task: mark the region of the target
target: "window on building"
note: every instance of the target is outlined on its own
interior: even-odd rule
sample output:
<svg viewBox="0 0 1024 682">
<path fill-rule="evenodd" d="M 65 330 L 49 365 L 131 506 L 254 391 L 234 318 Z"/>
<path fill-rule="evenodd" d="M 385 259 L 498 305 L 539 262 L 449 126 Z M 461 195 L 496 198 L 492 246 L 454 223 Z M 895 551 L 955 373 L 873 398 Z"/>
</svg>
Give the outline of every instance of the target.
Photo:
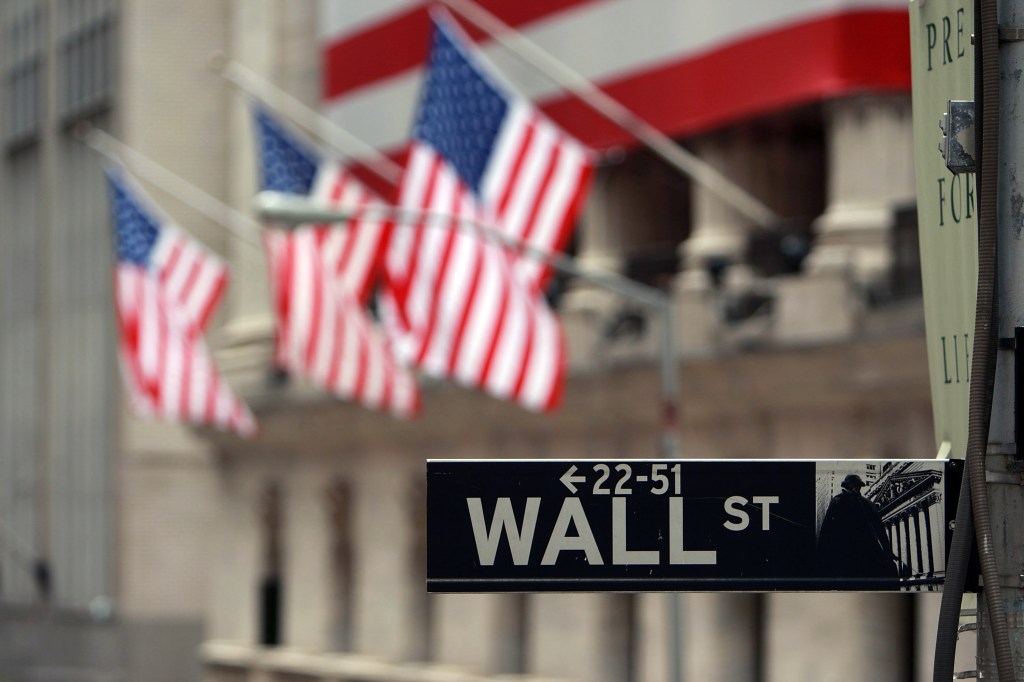
<svg viewBox="0 0 1024 682">
<path fill-rule="evenodd" d="M 46 36 L 43 3 L 39 0 L 10 0 L 1 11 L 4 22 L 0 45 L 3 51 L 3 142 L 10 152 L 35 141 L 40 134 L 43 115 L 43 73 Z"/>
<path fill-rule="evenodd" d="M 59 0 L 57 6 L 56 27 L 57 31 L 58 113 L 61 122 L 67 125 L 92 116 L 110 106 L 114 92 L 116 64 L 115 38 L 116 0 Z"/>
</svg>

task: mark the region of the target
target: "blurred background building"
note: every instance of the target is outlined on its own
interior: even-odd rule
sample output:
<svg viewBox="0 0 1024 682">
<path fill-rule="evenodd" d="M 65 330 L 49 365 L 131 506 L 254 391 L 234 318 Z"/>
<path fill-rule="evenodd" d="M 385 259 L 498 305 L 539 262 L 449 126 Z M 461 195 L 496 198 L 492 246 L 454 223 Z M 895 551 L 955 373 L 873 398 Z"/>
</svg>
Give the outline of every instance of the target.
<svg viewBox="0 0 1024 682">
<path fill-rule="evenodd" d="M 247 212 L 256 188 L 256 168 L 248 102 L 208 67 L 211 53 L 221 51 L 389 154 L 399 153 L 408 136 L 428 38 L 423 4 L 404 0 L 180 0 L 9 0 L 0 4 L 0 521 L 0 680 L 448 680 L 497 678 L 660 681 L 668 679 L 668 596 L 655 594 L 429 595 L 425 592 L 424 460 L 431 457 L 652 457 L 658 452 L 661 417 L 656 360 L 660 321 L 606 292 L 564 278 L 553 293 L 568 336 L 570 377 L 561 411 L 545 417 L 448 384 L 425 384 L 422 415 L 407 423 L 328 398 L 270 370 L 273 328 L 263 255 L 155 186 L 151 193 L 170 215 L 234 265 L 229 297 L 210 340 L 228 377 L 256 411 L 262 431 L 254 441 L 131 418 L 123 404 L 114 351 L 110 225 L 100 159 L 74 136 L 83 121 L 100 127 L 206 191 Z M 761 227 L 711 192 L 681 175 L 487 40 L 482 43 L 501 71 L 570 132 L 605 154 L 572 248 L 581 263 L 608 268 L 674 293 L 682 390 L 680 430 L 683 457 L 876 458 L 930 457 L 934 452 L 915 215 L 907 6 L 902 2 L 786 2 L 737 8 L 662 0 L 489 1 L 483 3 L 764 202 L 779 218 Z M 939 597 L 933 594 L 690 594 L 682 597 L 681 653 L 686 680 L 927 680 Z M 963 211 L 971 212 L 971 189 L 962 187 Z"/>
</svg>

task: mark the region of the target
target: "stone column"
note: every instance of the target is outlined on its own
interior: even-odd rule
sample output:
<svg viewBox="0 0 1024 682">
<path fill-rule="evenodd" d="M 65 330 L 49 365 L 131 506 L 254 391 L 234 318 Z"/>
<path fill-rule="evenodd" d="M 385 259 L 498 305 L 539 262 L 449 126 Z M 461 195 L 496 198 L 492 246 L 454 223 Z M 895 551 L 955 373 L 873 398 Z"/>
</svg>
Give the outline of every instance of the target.
<svg viewBox="0 0 1024 682">
<path fill-rule="evenodd" d="M 691 182 L 691 226 L 689 236 L 679 247 L 681 270 L 675 283 L 677 334 L 684 352 L 707 351 L 721 343 L 721 316 L 718 312 L 721 289 L 749 289 L 753 284 L 753 271 L 744 263 L 752 224 L 749 218 L 715 193 L 699 183 Z M 701 160 L 718 170 L 729 180 L 759 196 L 763 194 L 771 173 L 762 172 L 775 163 L 768 147 L 775 140 L 769 135 L 746 130 L 712 134 L 693 141 L 692 146 Z"/>
<path fill-rule="evenodd" d="M 671 249 L 685 224 L 686 213 L 678 207 L 685 202 L 685 186 L 674 173 L 664 168 L 664 164 L 644 152 L 635 152 L 620 164 L 599 169 L 582 214 L 577 232 L 577 264 L 582 268 L 627 274 L 628 259 L 644 250 Z M 587 282 L 573 281 L 561 307 L 569 349 L 569 358 L 574 367 L 591 363 L 602 339 L 602 333 L 613 315 L 634 302 Z M 655 338 L 650 332 L 646 338 Z"/>
<path fill-rule="evenodd" d="M 517 594 L 436 594 L 437 606 L 434 620 L 437 630 L 435 638 L 436 658 L 446 664 L 465 666 L 473 670 L 504 673 L 521 673 L 523 628 L 519 621 L 523 609 L 518 604 L 527 598 Z"/>
<path fill-rule="evenodd" d="M 906 595 L 859 593 L 796 594 L 768 594 L 766 608 L 764 630 L 767 639 L 765 648 L 764 679 L 769 682 L 814 682 L 848 680 L 871 680 L 875 682 L 900 682 L 906 679 L 911 666 L 911 633 L 910 610 Z"/>
<path fill-rule="evenodd" d="M 422 624 L 416 601 L 417 595 L 424 589 L 422 583 L 415 584 L 410 553 L 413 529 L 409 525 L 409 490 L 400 483 L 411 473 L 397 461 L 383 452 L 367 460 L 353 480 L 353 529 L 354 537 L 353 652 L 396 660 L 407 660 L 420 655 L 423 633 L 418 631 Z"/>
<path fill-rule="evenodd" d="M 595 593 L 572 593 L 568 594 L 539 594 L 531 597 L 527 628 L 529 633 L 528 650 L 526 656 L 528 673 L 543 677 L 601 681 L 605 679 L 604 662 L 601 655 L 602 637 L 601 627 L 604 610 L 604 595 Z"/>
<path fill-rule="evenodd" d="M 574 369 L 594 367 L 603 322 L 613 309 L 615 301 L 612 295 L 590 284 L 580 281 L 571 281 L 560 308 L 570 367 Z M 599 169 L 581 214 L 576 232 L 576 263 L 579 267 L 605 269 L 617 272 L 621 270 L 622 260 L 616 248 L 614 231 L 610 226 L 606 209 L 610 201 L 604 191 L 607 169 Z"/>
<path fill-rule="evenodd" d="M 840 273 L 851 278 L 853 282 L 868 289 L 885 288 L 893 263 L 892 232 L 895 222 L 894 207 L 914 202 L 915 188 L 911 104 L 909 94 L 892 95 L 868 95 L 848 97 L 829 103 L 826 116 L 826 134 L 828 149 L 828 207 L 816 223 L 816 242 L 808 262 L 810 272 L 818 274 Z"/>
<path fill-rule="evenodd" d="M 287 93 L 314 108 L 319 104 L 319 55 L 308 47 L 309 36 L 316 34 L 317 7 L 311 3 L 282 3 L 271 0 L 235 0 L 232 5 L 229 56 L 260 76 L 282 87 Z M 231 347 L 222 351 L 221 358 L 231 373 L 234 385 L 245 389 L 262 385 L 271 364 L 269 357 L 273 325 L 266 261 L 264 251 L 235 236 L 231 242 L 232 283 L 227 292 L 228 319 L 223 331 L 223 340 Z M 226 179 L 227 201 L 243 214 L 251 215 L 251 205 L 257 190 L 257 155 L 249 98 L 237 94 L 233 86 L 224 81 L 220 86 L 228 95 L 225 138 L 223 142 L 229 175 Z"/>
<path fill-rule="evenodd" d="M 729 268 L 742 262 L 747 243 L 750 221 L 746 216 L 703 185 L 692 183 L 692 225 L 689 238 L 679 246 L 683 266 L 680 282 L 681 288 L 693 290 L 706 289 L 712 284 L 708 269 L 713 267 Z M 721 134 L 708 136 L 694 141 L 693 146 L 701 160 L 722 172 L 727 178 L 742 185 L 749 179 L 754 148 L 747 136 L 740 134 Z"/>
<path fill-rule="evenodd" d="M 210 547 L 209 566 L 211 573 L 207 628 L 207 640 L 226 640 L 255 645 L 258 638 L 258 592 L 261 562 L 260 501 L 263 483 L 256 471 L 251 475 L 244 475 L 235 467 L 222 466 L 219 470 L 218 486 L 214 498 L 219 509 L 214 516 L 216 522 Z"/>
<path fill-rule="evenodd" d="M 311 466 L 295 468 L 285 482 L 283 500 L 284 567 L 282 573 L 283 581 L 283 640 L 286 646 L 322 651 L 331 649 L 331 631 L 333 600 L 324 597 L 332 594 L 331 552 L 333 540 L 328 517 L 326 486 L 330 478 Z"/>
<path fill-rule="evenodd" d="M 274 66 L 278 53 L 274 27 L 278 16 L 277 4 L 269 0 L 259 0 L 240 2 L 233 3 L 231 57 L 268 79 L 273 77 Z M 229 290 L 231 318 L 226 332 L 241 334 L 243 329 L 247 332 L 259 327 L 262 320 L 270 328 L 266 266 L 262 252 L 237 239 L 233 243 L 233 285 Z M 257 159 L 251 117 L 251 108 L 245 97 L 232 96 L 229 113 L 226 144 L 230 167 L 233 171 L 228 184 L 229 201 L 241 212 L 249 214 L 252 199 L 257 191 L 256 182 Z M 224 88 L 232 91 L 233 87 L 225 82 Z"/>
<path fill-rule="evenodd" d="M 754 682 L 759 679 L 758 643 L 760 626 L 758 595 L 721 593 L 685 595 L 684 652 L 684 679 L 706 682 Z"/>
<path fill-rule="evenodd" d="M 605 168 L 598 171 L 582 212 L 577 233 L 577 248 L 576 261 L 579 267 L 621 272 L 625 264 L 626 237 L 619 217 L 628 210 L 622 206 L 623 200 L 618 189 L 622 182 L 616 182 L 614 168 Z M 574 312 L 584 311 L 594 313 L 605 312 L 617 302 L 613 295 L 585 282 L 574 282 L 565 299 L 565 309 Z"/>
</svg>

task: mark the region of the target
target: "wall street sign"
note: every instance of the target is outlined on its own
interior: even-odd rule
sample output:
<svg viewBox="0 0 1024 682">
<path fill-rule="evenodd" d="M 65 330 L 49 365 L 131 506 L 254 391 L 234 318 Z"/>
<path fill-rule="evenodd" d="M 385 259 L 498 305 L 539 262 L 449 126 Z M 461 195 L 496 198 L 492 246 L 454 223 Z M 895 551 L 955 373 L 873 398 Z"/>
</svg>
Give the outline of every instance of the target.
<svg viewBox="0 0 1024 682">
<path fill-rule="evenodd" d="M 434 460 L 427 462 L 427 587 L 433 592 L 536 591 L 772 591 L 827 590 L 902 591 L 940 589 L 944 574 L 949 531 L 946 519 L 952 519 L 963 462 L 932 460 L 627 460 Z"/>
</svg>

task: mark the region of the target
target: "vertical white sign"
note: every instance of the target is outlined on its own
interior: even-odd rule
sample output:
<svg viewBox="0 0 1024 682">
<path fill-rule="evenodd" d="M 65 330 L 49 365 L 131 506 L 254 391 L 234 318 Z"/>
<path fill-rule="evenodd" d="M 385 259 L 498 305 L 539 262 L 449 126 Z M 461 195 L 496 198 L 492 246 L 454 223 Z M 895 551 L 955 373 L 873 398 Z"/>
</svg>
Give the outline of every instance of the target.
<svg viewBox="0 0 1024 682">
<path fill-rule="evenodd" d="M 967 437 L 968 403 L 978 265 L 977 250 L 977 193 L 974 173 L 955 175 L 948 170 L 938 148 L 941 137 L 939 123 L 949 100 L 970 100 L 974 99 L 973 4 L 968 0 L 910 0 L 910 13 L 914 127 L 918 217 L 929 368 L 937 447 L 947 446 L 950 457 L 964 457 Z"/>
</svg>

